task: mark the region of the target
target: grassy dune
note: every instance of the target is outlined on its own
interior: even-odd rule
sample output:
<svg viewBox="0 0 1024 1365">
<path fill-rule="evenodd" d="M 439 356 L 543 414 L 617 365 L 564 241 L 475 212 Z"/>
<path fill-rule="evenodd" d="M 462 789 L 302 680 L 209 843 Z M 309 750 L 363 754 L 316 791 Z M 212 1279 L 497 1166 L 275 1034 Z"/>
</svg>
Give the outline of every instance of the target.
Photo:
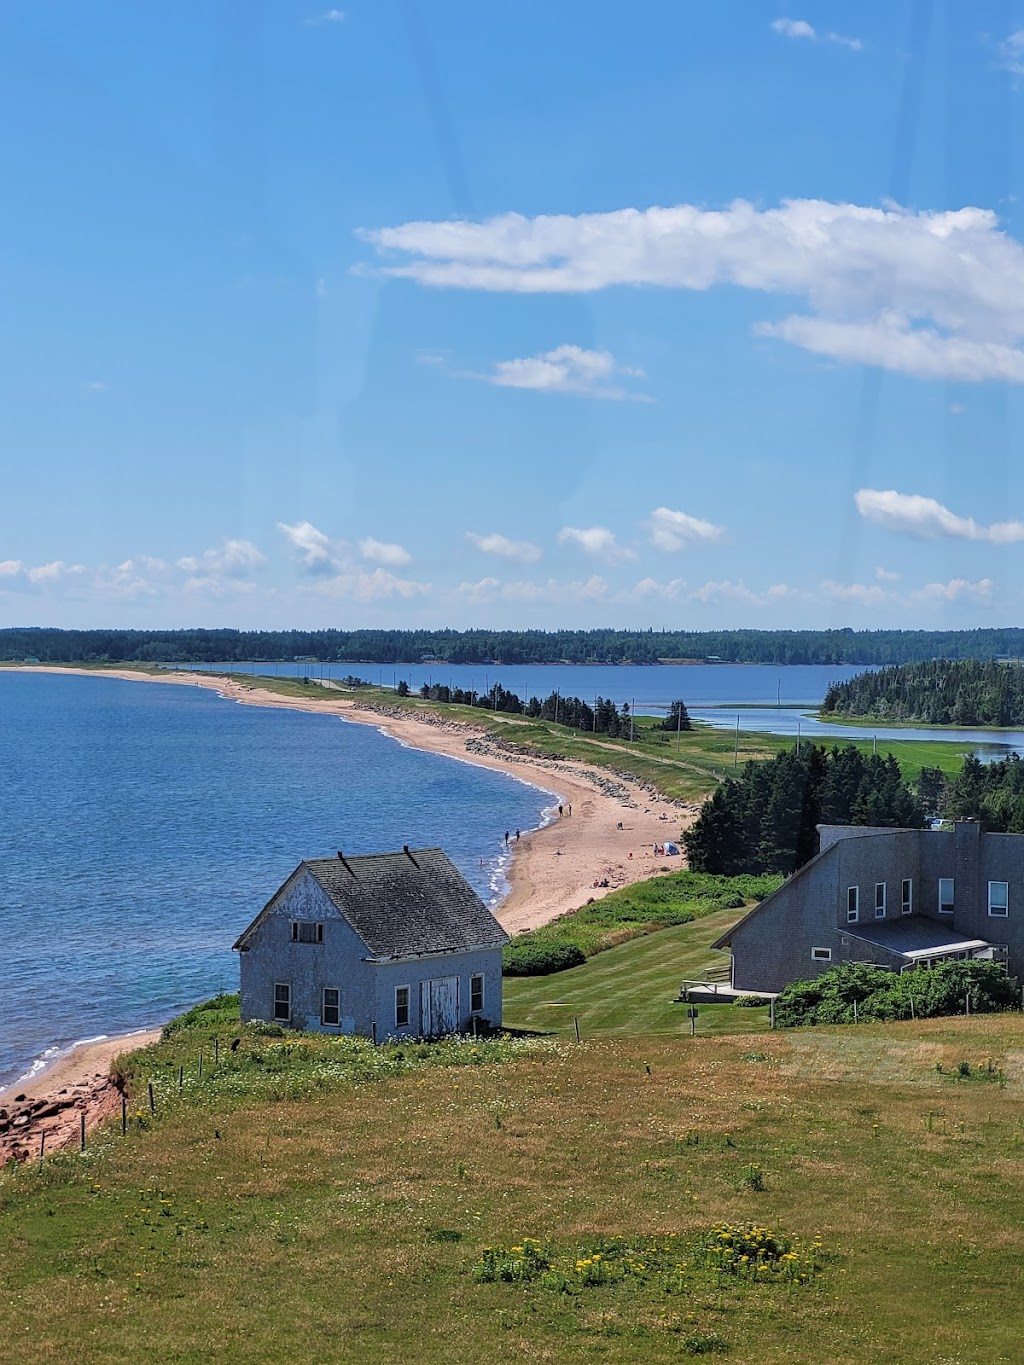
<svg viewBox="0 0 1024 1365">
<path fill-rule="evenodd" d="M 325 1039 L 281 1039 L 239 1030 L 228 1007 L 204 1013 L 132 1062 L 133 1119 L 125 1139 L 117 1126 L 79 1154 L 0 1174 L 0 1323 L 4 1360 L 98 1362 L 137 1356 L 174 1362 L 334 1360 L 370 1363 L 437 1357 L 469 1365 L 508 1361 L 677 1361 L 724 1343 L 737 1365 L 900 1362 L 904 1365 L 1018 1361 L 1024 1316 L 1019 1284 L 1023 1235 L 1024 1071 L 1020 1016 L 686 1040 L 658 1037 L 504 1043 L 376 1050 Z M 803 1285 L 717 1274 L 689 1262 L 669 1277 L 656 1268 L 609 1284 L 583 1285 L 570 1267 L 594 1253 L 599 1235 L 672 1250 L 675 1258 L 719 1221 L 758 1224 L 822 1246 L 820 1273 Z M 573 1282 L 479 1283 L 473 1275 L 485 1248 L 520 1245 L 536 1237 Z M 146 1080 L 154 1079 L 158 1116 L 148 1117 Z M 217 1067 L 210 1064 L 213 1035 L 225 1042 Z M 965 1058 L 973 1065 L 965 1080 L 948 1075 Z M 177 1097 L 177 1065 L 185 1065 L 185 1090 Z M 203 1079 L 196 1076 L 199 1046 L 207 1053 Z M 669 930 L 630 948 L 668 942 Z"/>
</svg>

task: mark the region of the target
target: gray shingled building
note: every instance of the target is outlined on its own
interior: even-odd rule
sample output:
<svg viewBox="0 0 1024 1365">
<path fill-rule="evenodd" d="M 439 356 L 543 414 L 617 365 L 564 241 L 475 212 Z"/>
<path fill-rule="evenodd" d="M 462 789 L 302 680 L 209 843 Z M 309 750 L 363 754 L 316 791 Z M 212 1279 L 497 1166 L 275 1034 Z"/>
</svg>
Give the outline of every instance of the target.
<svg viewBox="0 0 1024 1365">
<path fill-rule="evenodd" d="M 242 1020 L 259 1019 L 297 1028 L 375 1037 L 433 1036 L 470 1029 L 474 1017 L 497 1027 L 502 1019 L 501 949 L 508 935 L 440 848 L 404 849 L 398 853 L 303 860 L 233 946 L 240 954 Z"/>
<path fill-rule="evenodd" d="M 811 978 L 844 961 L 868 962 L 897 971 L 926 967 L 942 961 L 973 958 L 1003 961 L 1013 976 L 1024 977 L 1024 835 L 983 833 L 975 821 L 961 821 L 951 831 L 819 826 L 820 852 L 712 945 L 732 952 L 732 986 L 738 990 L 776 992 L 793 980 Z"/>
</svg>

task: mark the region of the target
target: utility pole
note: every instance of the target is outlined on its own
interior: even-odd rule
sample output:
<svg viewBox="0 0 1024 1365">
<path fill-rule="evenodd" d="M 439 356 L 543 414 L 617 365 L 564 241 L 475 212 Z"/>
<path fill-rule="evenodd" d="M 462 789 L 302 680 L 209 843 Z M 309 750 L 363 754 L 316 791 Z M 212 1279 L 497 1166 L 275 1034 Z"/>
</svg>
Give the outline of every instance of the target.
<svg viewBox="0 0 1024 1365">
<path fill-rule="evenodd" d="M 681 729 L 682 707 L 680 704 L 677 709 L 677 741 L 676 748 L 678 753 L 680 746 Z"/>
<path fill-rule="evenodd" d="M 634 723 L 635 701 L 635 696 L 631 700 L 630 723 L 630 742 L 633 742 L 634 732 Z"/>
<path fill-rule="evenodd" d="M 740 721 L 740 716 L 737 714 L 736 721 L 734 753 L 734 771 L 738 766 L 739 731 Z"/>
</svg>

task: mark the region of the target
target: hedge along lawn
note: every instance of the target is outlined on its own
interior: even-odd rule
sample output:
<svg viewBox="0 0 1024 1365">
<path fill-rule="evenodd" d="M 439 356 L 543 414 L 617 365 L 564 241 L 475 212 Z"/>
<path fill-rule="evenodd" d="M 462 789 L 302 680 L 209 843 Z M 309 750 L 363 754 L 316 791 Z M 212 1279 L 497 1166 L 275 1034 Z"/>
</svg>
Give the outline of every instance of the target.
<svg viewBox="0 0 1024 1365">
<path fill-rule="evenodd" d="M 682 870 L 669 875 L 650 878 L 615 891 L 537 929 L 517 934 L 502 953 L 507 975 L 532 975 L 543 971 L 544 950 L 553 945 L 573 945 L 585 958 L 633 938 L 674 925 L 688 923 L 723 910 L 748 909 L 782 884 L 781 876 L 726 876 Z"/>
<path fill-rule="evenodd" d="M 607 950 L 580 966 L 541 977 L 507 977 L 503 979 L 504 1021 L 507 1027 L 574 1038 L 576 1017 L 583 1037 L 670 1035 L 689 1040 L 690 1028 L 686 1005 L 673 1002 L 684 979 L 728 980 L 728 955 L 712 951 L 709 945 L 735 922 L 741 912 L 723 910 L 690 923 L 666 929 Z M 700 1003 L 696 1035 L 761 1031 L 768 1027 L 768 1009 Z"/>
<path fill-rule="evenodd" d="M 1019 1015 L 872 1026 L 859 1036 L 887 1052 L 887 1080 L 879 1085 L 849 1056 L 838 1084 L 813 1069 L 809 1032 L 706 1039 L 686 1048 L 674 1037 L 532 1044 L 475 1062 L 463 1043 L 435 1065 L 371 1079 L 326 1081 L 294 1098 L 223 1089 L 216 1067 L 122 1140 L 117 1128 L 76 1154 L 0 1173 L 0 1327 L 5 1361 L 72 1360 L 87 1365 L 139 1356 L 176 1362 L 350 1360 L 373 1365 L 436 1357 L 466 1365 L 512 1362 L 680 1362 L 718 1342 L 737 1365 L 796 1365 L 1018 1361 L 1024 1314 L 1018 1284 L 1024 1195 L 1018 1172 L 1022 1144 Z M 756 1225 L 821 1246 L 822 1271 L 804 1286 L 687 1268 L 678 1276 L 646 1273 L 608 1284 L 478 1283 L 474 1273 L 491 1248 L 512 1249 L 535 1237 L 561 1266 L 594 1259 L 600 1236 L 687 1242 L 721 1223 Z M 132 1099 L 218 1030 L 226 1045 L 239 1028 L 225 1007 L 217 1024 L 198 1021 L 134 1063 Z M 302 1049 L 331 1051 L 332 1040 L 260 1038 L 244 1031 L 231 1076 L 258 1075 L 256 1056 L 276 1050 L 283 1075 L 308 1070 Z M 949 1073 L 963 1056 L 1000 1056 L 1007 1087 L 947 1081 L 935 1071 L 936 1052 Z M 858 1033 L 852 1029 L 813 1031 L 819 1041 Z"/>
</svg>

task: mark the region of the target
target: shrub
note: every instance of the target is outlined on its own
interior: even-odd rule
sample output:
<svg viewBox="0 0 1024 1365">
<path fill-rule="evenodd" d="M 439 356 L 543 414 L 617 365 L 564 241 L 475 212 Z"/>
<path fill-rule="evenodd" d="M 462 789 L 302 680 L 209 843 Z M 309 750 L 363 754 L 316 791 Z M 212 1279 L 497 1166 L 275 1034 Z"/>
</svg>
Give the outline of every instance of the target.
<svg viewBox="0 0 1024 1365">
<path fill-rule="evenodd" d="M 586 959 L 580 948 L 570 943 L 519 942 L 514 940 L 503 949 L 503 974 L 507 976 L 538 976 L 554 973 L 582 964 Z"/>
<path fill-rule="evenodd" d="M 1013 1008 L 1019 1000 L 1019 986 L 998 963 L 983 961 L 955 961 L 940 964 L 929 969 L 895 973 L 865 963 L 846 963 L 833 968 L 811 981 L 795 981 L 785 988 L 776 1000 L 775 1019 L 777 1027 L 854 1022 L 854 1002 L 859 1020 L 896 1020 L 943 1016 L 964 1013 L 969 998 L 971 1012 L 992 1012 Z"/>
<path fill-rule="evenodd" d="M 770 1003 L 769 998 L 753 994 L 749 994 L 736 997 L 733 1003 L 737 1006 L 742 1007 L 767 1007 Z"/>
</svg>

